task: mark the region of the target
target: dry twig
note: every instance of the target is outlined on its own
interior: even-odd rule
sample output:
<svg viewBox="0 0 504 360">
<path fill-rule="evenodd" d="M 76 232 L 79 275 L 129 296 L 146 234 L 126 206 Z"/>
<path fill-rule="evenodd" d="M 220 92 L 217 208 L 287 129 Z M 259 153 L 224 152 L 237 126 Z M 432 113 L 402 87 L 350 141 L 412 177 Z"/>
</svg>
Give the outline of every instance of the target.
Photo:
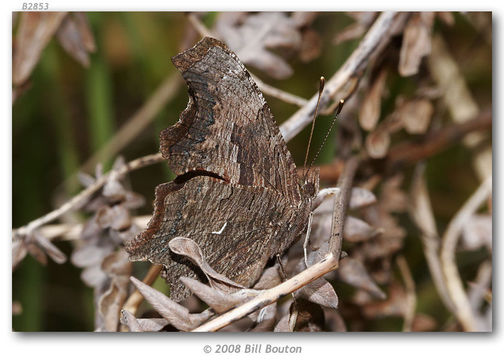
<svg viewBox="0 0 504 360">
<path fill-rule="evenodd" d="M 416 296 L 415 283 L 408 265 L 403 255 L 399 255 L 396 260 L 398 266 L 405 285 L 406 291 L 406 310 L 404 316 L 403 332 L 411 332 L 416 309 L 416 305 L 417 301 Z"/>
<path fill-rule="evenodd" d="M 411 201 L 410 215 L 416 225 L 420 230 L 423 249 L 429 270 L 435 286 L 440 297 L 445 306 L 451 313 L 455 314 L 455 307 L 449 295 L 447 287 L 443 275 L 439 255 L 440 240 L 437 229 L 423 173 L 425 167 L 421 165 L 417 167 L 414 178 L 412 183 L 410 195 Z"/>
<path fill-rule="evenodd" d="M 480 331 L 476 321 L 476 317 L 471 306 L 456 264 L 455 257 L 456 246 L 464 225 L 469 219 L 478 209 L 481 205 L 492 194 L 492 177 L 490 176 L 485 180 L 451 220 L 443 236 L 440 257 L 443 272 L 447 286 L 448 292 L 455 306 L 456 311 L 455 314 L 465 331 Z"/>
<path fill-rule="evenodd" d="M 384 12 L 378 18 L 367 33 L 356 49 L 341 67 L 327 82 L 320 103 L 321 108 L 326 107 L 331 100 L 337 93 L 341 89 L 347 84 L 347 82 L 366 66 L 369 60 L 377 49 L 382 49 L 381 44 L 388 42 L 390 28 L 393 21 L 396 16 L 401 16 L 404 14 L 397 14 L 393 12 Z M 317 103 L 318 93 L 309 100 L 307 105 L 300 109 L 287 120 L 282 126 L 281 131 L 287 142 L 298 134 L 311 120 Z"/>
<path fill-rule="evenodd" d="M 116 170 L 112 170 L 108 173 L 97 179 L 95 183 L 85 189 L 58 208 L 48 213 L 43 216 L 32 221 L 26 225 L 13 231 L 13 238 L 17 235 L 22 236 L 27 234 L 39 227 L 55 220 L 67 212 L 78 208 L 84 204 L 89 198 L 105 184 L 111 176 L 120 177 L 129 172 L 135 170 L 142 168 L 146 166 L 160 162 L 163 159 L 160 153 L 147 155 L 129 162 Z"/>
</svg>

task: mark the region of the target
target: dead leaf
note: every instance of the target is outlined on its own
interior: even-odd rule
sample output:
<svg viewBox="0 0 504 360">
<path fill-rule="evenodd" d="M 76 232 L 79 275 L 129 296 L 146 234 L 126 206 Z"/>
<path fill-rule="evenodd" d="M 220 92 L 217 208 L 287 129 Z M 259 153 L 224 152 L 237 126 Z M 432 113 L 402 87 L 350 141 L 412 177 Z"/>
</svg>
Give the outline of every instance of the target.
<svg viewBox="0 0 504 360">
<path fill-rule="evenodd" d="M 15 239 L 12 243 L 12 269 L 16 268 L 19 263 L 24 259 L 28 252 L 26 246 L 21 239 Z"/>
<path fill-rule="evenodd" d="M 195 328 L 208 319 L 213 315 L 213 312 L 207 311 L 197 314 L 192 314 L 184 307 L 173 301 L 163 294 L 133 277 L 130 277 L 130 279 L 147 301 L 153 306 L 156 311 L 172 325 L 176 328 L 183 331 L 189 331 Z"/>
<path fill-rule="evenodd" d="M 333 41 L 333 45 L 338 45 L 341 43 L 359 38 L 364 35 L 373 22 L 376 17 L 377 13 L 375 12 L 351 12 L 346 14 L 355 19 L 355 22 L 345 28 L 337 34 Z"/>
<path fill-rule="evenodd" d="M 220 13 L 215 25 L 215 32 L 224 40 L 231 50 L 235 52 L 242 62 L 257 68 L 276 79 L 285 79 L 291 76 L 293 71 L 289 64 L 281 57 L 272 52 L 273 49 L 285 49 L 297 51 L 301 47 L 302 38 L 296 23 L 286 13 L 272 12 L 263 12 L 255 14 L 233 13 Z"/>
<path fill-rule="evenodd" d="M 63 19 L 66 15 L 66 12 L 22 12 L 19 27 L 14 40 L 15 44 L 15 50 L 13 56 L 13 66 L 12 81 L 15 86 L 21 85 L 27 80 L 38 61 L 42 52 L 60 25 Z"/>
<path fill-rule="evenodd" d="M 309 283 L 296 292 L 295 294 L 315 304 L 318 304 L 330 308 L 337 309 L 338 305 L 338 297 L 332 285 L 326 280 L 322 278 L 319 278 Z"/>
<path fill-rule="evenodd" d="M 437 327 L 437 323 L 435 319 L 433 317 L 426 314 L 417 313 L 414 318 L 411 331 L 414 332 L 430 332 L 435 331 Z"/>
<path fill-rule="evenodd" d="M 328 331 L 337 332 L 346 332 L 347 328 L 344 320 L 338 311 L 337 311 L 333 309 L 323 308 L 324 315 L 325 321 L 325 327 Z"/>
<path fill-rule="evenodd" d="M 452 12 L 436 12 L 437 17 L 448 26 L 453 26 L 455 22 L 455 20 Z"/>
<path fill-rule="evenodd" d="M 128 209 L 120 205 L 110 207 L 108 206 L 104 206 L 99 209 L 97 213 L 97 221 L 99 225 L 103 228 L 110 228 L 119 231 L 123 231 L 131 227 L 132 221 Z"/>
<path fill-rule="evenodd" d="M 386 80 L 387 76 L 387 69 L 382 69 L 377 76 L 373 81 L 371 86 L 365 97 L 359 110 L 359 123 L 362 129 L 369 131 L 374 130 L 379 119 L 381 111 L 381 101 L 385 87 Z"/>
<path fill-rule="evenodd" d="M 430 101 L 426 99 L 417 99 L 415 100 L 407 101 L 400 107 L 396 116 L 401 117 L 404 125 L 405 130 L 410 134 L 422 134 L 426 133 L 431 121 L 432 116 L 434 111 L 434 107 Z"/>
<path fill-rule="evenodd" d="M 94 52 L 96 48 L 93 36 L 90 29 L 86 17 L 84 13 L 77 12 L 70 14 L 64 18 L 56 34 L 59 41 L 68 54 L 69 54 L 83 66 L 88 67 L 90 62 L 89 57 L 89 53 Z"/>
<path fill-rule="evenodd" d="M 349 204 L 349 208 L 353 210 L 361 208 L 376 203 L 376 196 L 370 191 L 366 189 L 358 187 L 353 187 L 351 193 Z"/>
<path fill-rule="evenodd" d="M 394 116 L 390 116 L 382 122 L 366 137 L 365 144 L 366 149 L 370 157 L 377 159 L 385 157 L 387 153 L 390 146 L 390 134 L 391 134 L 399 130 L 403 127 L 402 120 Z"/>
<path fill-rule="evenodd" d="M 277 262 L 275 265 L 268 268 L 264 270 L 260 278 L 254 286 L 254 289 L 261 290 L 265 289 L 269 289 L 281 283 L 281 278 L 279 272 L 279 266 Z"/>
<path fill-rule="evenodd" d="M 462 245 L 465 250 L 476 250 L 482 247 L 486 247 L 490 252 L 492 249 L 492 228 L 493 228 L 491 215 L 479 215 L 477 214 L 472 216 L 465 224 L 463 228 L 462 235 Z"/>
<path fill-rule="evenodd" d="M 301 32 L 302 37 L 299 52 L 299 57 L 302 62 L 306 63 L 311 61 L 317 58 L 321 54 L 322 41 L 318 33 L 314 29 L 308 28 Z"/>
<path fill-rule="evenodd" d="M 401 286 L 396 283 L 391 283 L 389 287 L 389 293 L 387 299 L 383 301 L 370 303 L 363 306 L 363 314 L 368 318 L 381 318 L 391 316 L 403 317 L 407 310 L 406 294 L 404 290 Z"/>
<path fill-rule="evenodd" d="M 118 330 L 120 315 L 120 311 L 125 301 L 128 294 L 129 276 L 131 273 L 132 265 L 128 259 L 128 254 L 122 249 L 109 255 L 105 258 L 102 264 L 102 269 L 110 280 L 108 287 L 106 287 L 101 295 L 98 293 L 97 309 L 98 317 L 97 323 L 101 325 L 95 331 L 103 331 L 114 332 Z"/>
<path fill-rule="evenodd" d="M 186 256 L 204 272 L 208 279 L 212 287 L 220 289 L 226 292 L 229 292 L 229 288 L 236 289 L 243 289 L 243 286 L 234 282 L 223 275 L 217 272 L 207 263 L 201 250 L 198 244 L 191 239 L 182 237 L 175 237 L 168 244 L 170 250 L 179 255 Z"/>
<path fill-rule="evenodd" d="M 386 297 L 385 293 L 381 290 L 368 273 L 364 265 L 358 260 L 350 257 L 346 257 L 340 261 L 340 266 L 337 272 L 339 279 L 344 282 L 359 289 L 366 291 L 374 297 L 380 299 L 385 299 Z"/>
<path fill-rule="evenodd" d="M 248 289 L 239 290 L 231 293 L 222 291 L 219 289 L 208 286 L 194 279 L 186 277 L 181 277 L 180 279 L 185 286 L 189 288 L 192 292 L 218 313 L 222 313 L 258 295 L 260 291 Z"/>
<path fill-rule="evenodd" d="M 318 332 L 323 331 L 324 323 L 324 313 L 321 307 L 318 305 L 303 299 L 296 299 L 292 306 L 297 314 L 293 322 L 294 324 L 293 331 L 300 332 Z"/>
<path fill-rule="evenodd" d="M 420 66 L 421 61 L 423 57 L 430 54 L 431 50 L 431 30 L 433 23 L 435 14 L 431 12 L 419 12 L 411 16 L 407 23 L 404 31 L 402 47 L 401 47 L 399 63 L 399 74 L 404 77 L 413 75 L 417 73 Z"/>
<path fill-rule="evenodd" d="M 277 309 L 277 303 L 275 302 L 265 307 L 260 310 L 256 320 L 257 325 L 250 331 L 254 332 L 262 332 L 271 331 L 274 329 L 275 325 Z"/>
<path fill-rule="evenodd" d="M 130 332 L 143 332 L 143 330 L 141 326 L 137 320 L 135 316 L 128 311 L 122 308 L 121 313 L 120 322 L 129 328 Z"/>
<path fill-rule="evenodd" d="M 344 233 L 344 241 L 353 242 L 362 242 L 370 239 L 378 234 L 384 232 L 380 229 L 376 229 L 371 226 L 363 220 L 356 218 L 352 216 L 348 216 L 345 220 Z"/>
</svg>

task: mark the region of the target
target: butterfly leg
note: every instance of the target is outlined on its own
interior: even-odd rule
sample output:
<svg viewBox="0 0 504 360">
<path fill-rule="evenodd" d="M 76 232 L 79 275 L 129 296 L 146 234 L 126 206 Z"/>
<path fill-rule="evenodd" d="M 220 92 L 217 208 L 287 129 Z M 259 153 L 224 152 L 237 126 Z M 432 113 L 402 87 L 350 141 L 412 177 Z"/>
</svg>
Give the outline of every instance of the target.
<svg viewBox="0 0 504 360">
<path fill-rule="evenodd" d="M 307 254 L 307 250 L 309 239 L 311 233 L 311 229 L 313 217 L 313 212 L 311 211 L 309 215 L 308 221 L 306 234 L 305 239 L 303 245 L 304 258 L 305 264 L 307 268 L 309 267 L 308 263 Z"/>
</svg>

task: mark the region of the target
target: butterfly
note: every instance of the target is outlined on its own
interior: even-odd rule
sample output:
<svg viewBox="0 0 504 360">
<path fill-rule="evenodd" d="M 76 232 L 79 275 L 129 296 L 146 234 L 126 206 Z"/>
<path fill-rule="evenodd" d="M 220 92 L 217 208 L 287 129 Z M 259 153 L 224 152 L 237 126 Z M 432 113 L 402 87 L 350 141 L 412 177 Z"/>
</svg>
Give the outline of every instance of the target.
<svg viewBox="0 0 504 360">
<path fill-rule="evenodd" d="M 173 181 L 158 185 L 155 190 L 154 213 L 146 229 L 124 245 L 132 260 L 145 260 L 165 266 L 162 276 L 170 283 L 170 297 L 178 302 L 191 294 L 178 279 L 183 275 L 205 280 L 200 270 L 186 258 L 172 252 L 168 246 L 169 241 L 175 237 L 188 237 L 198 244 L 207 262 L 214 270 L 241 285 L 249 288 L 257 281 L 270 258 L 285 251 L 306 228 L 311 208 L 311 201 L 318 191 L 319 176 L 317 169 L 310 169 L 304 179 L 298 176 L 295 164 L 263 95 L 238 57 L 219 40 L 206 37 L 191 48 L 173 57 L 172 61 L 188 85 L 189 102 L 176 124 L 162 131 L 160 135 L 160 152 L 177 176 Z"/>
</svg>

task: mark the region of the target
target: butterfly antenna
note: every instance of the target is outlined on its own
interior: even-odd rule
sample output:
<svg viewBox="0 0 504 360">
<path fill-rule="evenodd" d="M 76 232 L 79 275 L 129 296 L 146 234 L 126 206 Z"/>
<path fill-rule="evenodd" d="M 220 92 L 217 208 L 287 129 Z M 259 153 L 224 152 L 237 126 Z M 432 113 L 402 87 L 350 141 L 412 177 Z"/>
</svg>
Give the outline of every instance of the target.
<svg viewBox="0 0 504 360">
<path fill-rule="evenodd" d="M 307 148 L 303 168 L 305 168 L 305 174 L 304 172 L 303 182 L 304 180 L 305 182 L 308 171 L 308 169 L 306 169 L 311 143 L 314 131 L 314 129 L 316 118 L 318 114 L 318 111 L 321 99 L 321 96 L 324 89 L 325 83 L 325 79 L 323 76 L 320 78 L 318 98 L 316 106 L 315 111 L 313 116 L 312 125 Z"/>
<path fill-rule="evenodd" d="M 310 168 L 314 163 L 316 159 L 317 159 L 329 136 L 335 123 L 336 123 L 337 117 L 340 113 L 344 105 L 345 101 L 344 99 L 340 99 L 337 109 L 336 109 L 334 117 L 331 123 L 330 127 L 325 136 L 322 143 L 310 165 Z"/>
</svg>

